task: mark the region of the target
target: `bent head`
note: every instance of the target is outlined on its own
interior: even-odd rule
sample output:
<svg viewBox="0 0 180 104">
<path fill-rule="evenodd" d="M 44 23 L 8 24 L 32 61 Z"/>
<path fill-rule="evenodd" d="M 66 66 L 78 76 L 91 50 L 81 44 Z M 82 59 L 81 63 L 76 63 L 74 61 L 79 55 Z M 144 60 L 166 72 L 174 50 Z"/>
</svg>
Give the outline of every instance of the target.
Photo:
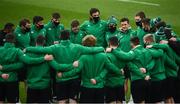
<svg viewBox="0 0 180 104">
<path fill-rule="evenodd" d="M 110 37 L 108 41 L 109 41 L 109 47 L 112 48 L 117 48 L 119 45 L 119 41 L 117 37 L 115 36 L 111 37 Z"/>
<path fill-rule="evenodd" d="M 134 38 L 133 36 L 130 40 L 130 44 L 132 48 L 133 48 L 140 44 L 140 41 L 138 37 L 136 35 Z"/>
<path fill-rule="evenodd" d="M 144 43 L 147 45 L 151 44 L 151 43 L 155 42 L 155 39 L 153 34 L 146 34 L 143 38 Z"/>
<path fill-rule="evenodd" d="M 82 40 L 82 44 L 85 46 L 91 47 L 96 45 L 96 37 L 92 35 L 86 35 Z"/>
</svg>

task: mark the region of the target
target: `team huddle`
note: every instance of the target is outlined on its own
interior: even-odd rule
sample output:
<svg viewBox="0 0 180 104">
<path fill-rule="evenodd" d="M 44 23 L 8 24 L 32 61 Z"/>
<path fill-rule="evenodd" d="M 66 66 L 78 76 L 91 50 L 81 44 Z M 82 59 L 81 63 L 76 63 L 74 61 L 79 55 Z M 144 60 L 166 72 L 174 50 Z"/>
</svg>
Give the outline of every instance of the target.
<svg viewBox="0 0 180 104">
<path fill-rule="evenodd" d="M 65 29 L 63 24 L 60 21 L 60 13 L 53 13 L 50 21 L 46 24 L 43 23 L 43 16 L 34 16 L 31 24 L 29 19 L 24 19 L 20 20 L 19 25 L 15 28 L 14 24 L 8 22 L 0 32 L 0 103 L 15 103 L 19 102 L 19 81 L 24 82 L 26 86 L 27 99 L 27 103 L 49 103 L 54 101 L 54 99 L 59 103 L 123 103 L 126 97 L 125 94 L 130 87 L 132 98 L 134 103 L 180 103 L 180 75 L 179 71 L 180 59 L 180 40 L 170 25 L 165 22 L 159 17 L 151 19 L 147 18 L 144 12 L 140 11 L 135 16 L 135 22 L 138 28 L 132 29 L 128 18 L 121 18 L 119 23 L 115 16 L 111 16 L 105 21 L 100 18 L 100 11 L 96 8 L 91 8 L 89 12 L 90 16 L 89 20 L 84 21 L 81 25 L 77 19 L 72 20 L 70 29 Z M 131 84 L 127 84 L 129 80 Z"/>
</svg>

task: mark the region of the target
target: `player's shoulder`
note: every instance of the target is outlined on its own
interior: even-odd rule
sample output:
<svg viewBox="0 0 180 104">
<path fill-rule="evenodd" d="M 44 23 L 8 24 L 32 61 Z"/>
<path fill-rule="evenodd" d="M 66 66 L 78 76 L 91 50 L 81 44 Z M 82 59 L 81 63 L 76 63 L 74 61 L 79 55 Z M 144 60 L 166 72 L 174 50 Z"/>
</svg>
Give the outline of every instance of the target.
<svg viewBox="0 0 180 104">
<path fill-rule="evenodd" d="M 64 28 L 64 24 L 59 24 L 59 28 L 60 27 Z"/>
<path fill-rule="evenodd" d="M 82 24 L 82 25 L 86 25 L 90 24 L 90 21 L 89 20 L 85 20 Z"/>
<path fill-rule="evenodd" d="M 107 24 L 107 21 L 103 20 L 99 20 L 101 21 L 101 23 Z"/>
<path fill-rule="evenodd" d="M 19 25 L 18 25 L 15 30 L 15 32 L 14 30 L 15 35 L 19 33 L 21 30 Z"/>
<path fill-rule="evenodd" d="M 81 23 L 83 24 L 87 24 L 91 22 L 88 20 L 86 20 Z"/>
</svg>

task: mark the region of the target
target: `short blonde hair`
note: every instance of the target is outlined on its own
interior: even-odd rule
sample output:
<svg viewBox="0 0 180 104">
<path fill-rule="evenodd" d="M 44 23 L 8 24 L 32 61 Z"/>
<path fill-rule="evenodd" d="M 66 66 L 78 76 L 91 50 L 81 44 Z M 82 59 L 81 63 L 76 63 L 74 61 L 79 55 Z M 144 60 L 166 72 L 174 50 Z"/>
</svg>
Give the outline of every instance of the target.
<svg viewBox="0 0 180 104">
<path fill-rule="evenodd" d="M 147 34 L 143 37 L 143 41 L 146 42 L 147 39 L 152 40 L 150 41 L 155 42 L 155 39 L 153 34 Z"/>
<path fill-rule="evenodd" d="M 85 46 L 95 46 L 96 44 L 96 37 L 92 35 L 86 35 L 82 40 L 82 44 Z"/>
</svg>

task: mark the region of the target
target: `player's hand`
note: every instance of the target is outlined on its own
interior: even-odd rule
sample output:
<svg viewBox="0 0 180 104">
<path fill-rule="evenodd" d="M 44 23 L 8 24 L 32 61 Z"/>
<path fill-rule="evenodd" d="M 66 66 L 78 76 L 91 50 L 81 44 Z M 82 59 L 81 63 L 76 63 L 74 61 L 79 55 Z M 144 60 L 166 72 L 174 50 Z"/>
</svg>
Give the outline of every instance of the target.
<svg viewBox="0 0 180 104">
<path fill-rule="evenodd" d="M 2 74 L 1 77 L 6 80 L 9 78 L 9 74 Z"/>
<path fill-rule="evenodd" d="M 79 61 L 74 61 L 73 65 L 75 68 L 79 66 Z"/>
<path fill-rule="evenodd" d="M 106 48 L 106 52 L 109 53 L 112 51 L 112 48 Z"/>
<path fill-rule="evenodd" d="M 172 37 L 168 40 L 172 41 L 176 41 L 178 40 L 174 37 Z"/>
<path fill-rule="evenodd" d="M 161 39 L 160 44 L 168 44 L 168 41 L 164 40 L 162 40 Z"/>
<path fill-rule="evenodd" d="M 147 45 L 146 48 L 152 48 L 154 46 L 150 45 Z"/>
<path fill-rule="evenodd" d="M 91 83 L 95 85 L 97 83 L 95 79 L 90 79 Z"/>
<path fill-rule="evenodd" d="M 147 81 L 151 79 L 149 75 L 145 77 L 146 82 Z"/>
<path fill-rule="evenodd" d="M 54 44 L 59 44 L 59 41 L 54 41 Z"/>
<path fill-rule="evenodd" d="M 124 75 L 124 71 L 125 70 L 121 69 L 121 74 Z"/>
<path fill-rule="evenodd" d="M 146 73 L 146 69 L 144 68 L 140 68 L 140 69 L 142 73 Z"/>
<path fill-rule="evenodd" d="M 53 60 L 53 56 L 51 55 L 46 54 L 44 57 L 44 60 L 49 61 Z"/>
<path fill-rule="evenodd" d="M 62 72 L 58 72 L 57 75 L 60 79 L 62 76 Z"/>
</svg>

